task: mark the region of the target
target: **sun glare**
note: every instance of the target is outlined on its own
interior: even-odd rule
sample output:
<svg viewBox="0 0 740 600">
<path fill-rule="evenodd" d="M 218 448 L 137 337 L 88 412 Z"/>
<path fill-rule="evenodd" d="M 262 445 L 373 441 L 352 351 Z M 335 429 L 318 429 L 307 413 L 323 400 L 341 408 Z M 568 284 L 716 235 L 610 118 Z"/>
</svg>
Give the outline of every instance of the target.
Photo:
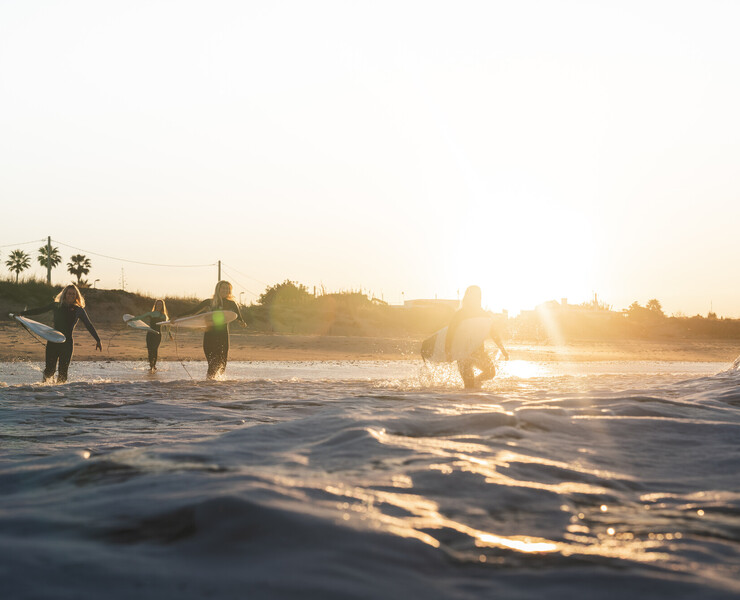
<svg viewBox="0 0 740 600">
<path fill-rule="evenodd" d="M 539 377 L 546 375 L 546 369 L 539 363 L 523 360 L 511 360 L 499 364 L 500 373 L 500 377 L 513 377 L 523 379 Z"/>
<path fill-rule="evenodd" d="M 468 285 L 475 284 L 482 287 L 484 306 L 495 311 L 508 310 L 512 316 L 549 300 L 567 298 L 579 303 L 590 298 L 594 287 L 593 271 L 599 251 L 591 236 L 592 227 L 586 216 L 566 209 L 555 210 L 544 200 L 527 202 L 524 206 L 512 203 L 504 208 L 491 203 L 477 212 L 469 211 L 466 228 L 460 230 L 447 262 L 448 289 L 463 291 Z"/>
</svg>

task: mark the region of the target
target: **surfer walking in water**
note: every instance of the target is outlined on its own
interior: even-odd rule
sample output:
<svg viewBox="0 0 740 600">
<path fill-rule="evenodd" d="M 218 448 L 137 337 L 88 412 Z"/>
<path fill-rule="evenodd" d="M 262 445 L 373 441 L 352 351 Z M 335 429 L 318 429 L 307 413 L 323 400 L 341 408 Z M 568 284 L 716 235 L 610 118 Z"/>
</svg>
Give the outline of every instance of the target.
<svg viewBox="0 0 740 600">
<path fill-rule="evenodd" d="M 102 351 L 101 341 L 85 309 L 85 300 L 76 285 L 70 283 L 55 298 L 52 303 L 42 307 L 21 312 L 15 314 L 21 316 L 31 316 L 53 311 L 53 326 L 67 338 L 63 343 L 47 342 L 45 356 L 45 368 L 43 374 L 43 382 L 50 381 L 58 367 L 57 383 L 63 383 L 67 381 L 69 364 L 70 365 L 74 349 L 73 332 L 78 320 L 82 321 L 96 342 L 96 350 Z"/>
<path fill-rule="evenodd" d="M 492 379 L 496 373 L 493 361 L 486 351 L 483 343 L 467 357 L 457 360 L 457 365 L 466 389 L 479 388 L 484 381 Z M 481 306 L 482 294 L 480 287 L 476 286 L 471 286 L 466 289 L 462 302 L 462 306 L 453 316 L 448 326 L 445 341 L 445 354 L 448 361 L 453 361 L 452 351 L 453 343 L 456 331 L 463 321 L 473 318 L 490 317 L 490 313 L 486 312 Z M 501 351 L 505 359 L 509 360 L 509 355 L 504 347 L 500 337 L 494 326 L 490 327 L 489 334 Z M 480 370 L 479 375 L 475 375 L 475 368 Z"/>
<path fill-rule="evenodd" d="M 224 372 L 227 364 L 229 347 L 229 323 L 214 324 L 204 331 L 203 348 L 208 364 L 207 379 L 214 379 Z M 223 280 L 216 284 L 213 298 L 204 301 L 191 311 L 177 316 L 173 320 L 206 311 L 229 310 L 235 312 L 242 327 L 246 327 L 246 323 L 243 318 L 233 295 L 233 288 L 230 282 Z"/>
<path fill-rule="evenodd" d="M 143 320 L 153 331 L 148 331 L 146 337 L 146 341 L 150 371 L 152 374 L 157 370 L 156 366 L 158 358 L 158 349 L 162 341 L 160 323 L 169 319 L 167 309 L 164 300 L 158 298 L 155 302 L 150 312 L 134 317 L 130 320 Z"/>
</svg>

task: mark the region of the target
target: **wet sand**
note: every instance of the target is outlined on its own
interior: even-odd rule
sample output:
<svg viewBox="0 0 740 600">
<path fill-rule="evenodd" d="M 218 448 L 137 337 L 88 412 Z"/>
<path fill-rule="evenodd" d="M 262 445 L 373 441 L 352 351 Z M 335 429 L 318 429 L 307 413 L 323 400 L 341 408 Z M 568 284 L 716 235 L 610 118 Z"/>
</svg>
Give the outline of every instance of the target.
<svg viewBox="0 0 740 600">
<path fill-rule="evenodd" d="M 294 335 L 256 333 L 234 328 L 231 335 L 229 359 L 237 361 L 418 360 L 421 339 L 405 338 Z M 627 340 L 614 342 L 580 341 L 558 346 L 509 340 L 505 342 L 512 359 L 543 362 L 556 361 L 665 361 L 732 362 L 740 353 L 740 344 L 735 341 L 709 340 L 678 340 L 656 341 Z M 125 327 L 103 325 L 97 329 L 103 344 L 103 353 L 95 351 L 95 341 L 83 327 L 78 326 L 75 335 L 75 360 L 146 360 L 145 334 Z M 44 344 L 13 323 L 0 323 L 0 361 L 27 360 L 41 361 L 44 357 Z M 203 360 L 202 331 L 180 331 L 176 340 L 165 339 L 160 347 L 159 360 Z"/>
</svg>

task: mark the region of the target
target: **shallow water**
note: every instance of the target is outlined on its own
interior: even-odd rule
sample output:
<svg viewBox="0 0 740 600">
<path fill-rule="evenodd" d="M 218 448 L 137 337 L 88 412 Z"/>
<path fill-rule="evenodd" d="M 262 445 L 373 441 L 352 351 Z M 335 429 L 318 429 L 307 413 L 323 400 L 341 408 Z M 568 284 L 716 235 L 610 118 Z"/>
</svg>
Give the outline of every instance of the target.
<svg viewBox="0 0 740 600">
<path fill-rule="evenodd" d="M 482 391 L 464 392 L 454 370 L 429 370 L 416 363 L 384 362 L 291 363 L 231 363 L 223 381 L 203 382 L 204 363 L 164 363 L 153 377 L 141 363 L 72 363 L 70 384 L 39 385 L 40 364 L 0 363 L 0 494 L 0 580 L 7 598 L 286 598 L 626 598 L 738 598 L 740 583 L 740 374 L 723 364 L 642 362 L 558 364 L 511 361 Z"/>
</svg>

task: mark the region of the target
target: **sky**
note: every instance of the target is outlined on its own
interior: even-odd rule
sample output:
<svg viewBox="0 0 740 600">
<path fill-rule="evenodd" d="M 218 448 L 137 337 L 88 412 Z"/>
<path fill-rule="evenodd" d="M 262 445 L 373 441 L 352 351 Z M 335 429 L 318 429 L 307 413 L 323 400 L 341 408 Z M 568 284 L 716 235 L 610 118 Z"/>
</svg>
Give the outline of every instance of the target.
<svg viewBox="0 0 740 600">
<path fill-rule="evenodd" d="M 729 1 L 367 1 L 56 1 L 0 0 L 0 276 L 11 276 L 3 263 L 16 247 L 33 254 L 49 235 L 65 261 L 80 251 L 91 259 L 90 283 L 158 295 L 210 296 L 218 277 L 216 261 L 244 303 L 253 302 L 266 287 L 288 279 L 326 291 L 361 290 L 391 303 L 418 298 L 458 298 L 471 283 L 482 286 L 486 307 L 515 313 L 554 298 L 579 303 L 597 296 L 617 310 L 658 297 L 668 314 L 706 314 L 711 308 L 721 316 L 740 317 L 740 282 L 736 267 L 740 213 L 740 3 Z M 55 283 L 71 279 L 61 266 L 52 273 Z M 46 276 L 36 261 L 28 275 Z"/>
</svg>

